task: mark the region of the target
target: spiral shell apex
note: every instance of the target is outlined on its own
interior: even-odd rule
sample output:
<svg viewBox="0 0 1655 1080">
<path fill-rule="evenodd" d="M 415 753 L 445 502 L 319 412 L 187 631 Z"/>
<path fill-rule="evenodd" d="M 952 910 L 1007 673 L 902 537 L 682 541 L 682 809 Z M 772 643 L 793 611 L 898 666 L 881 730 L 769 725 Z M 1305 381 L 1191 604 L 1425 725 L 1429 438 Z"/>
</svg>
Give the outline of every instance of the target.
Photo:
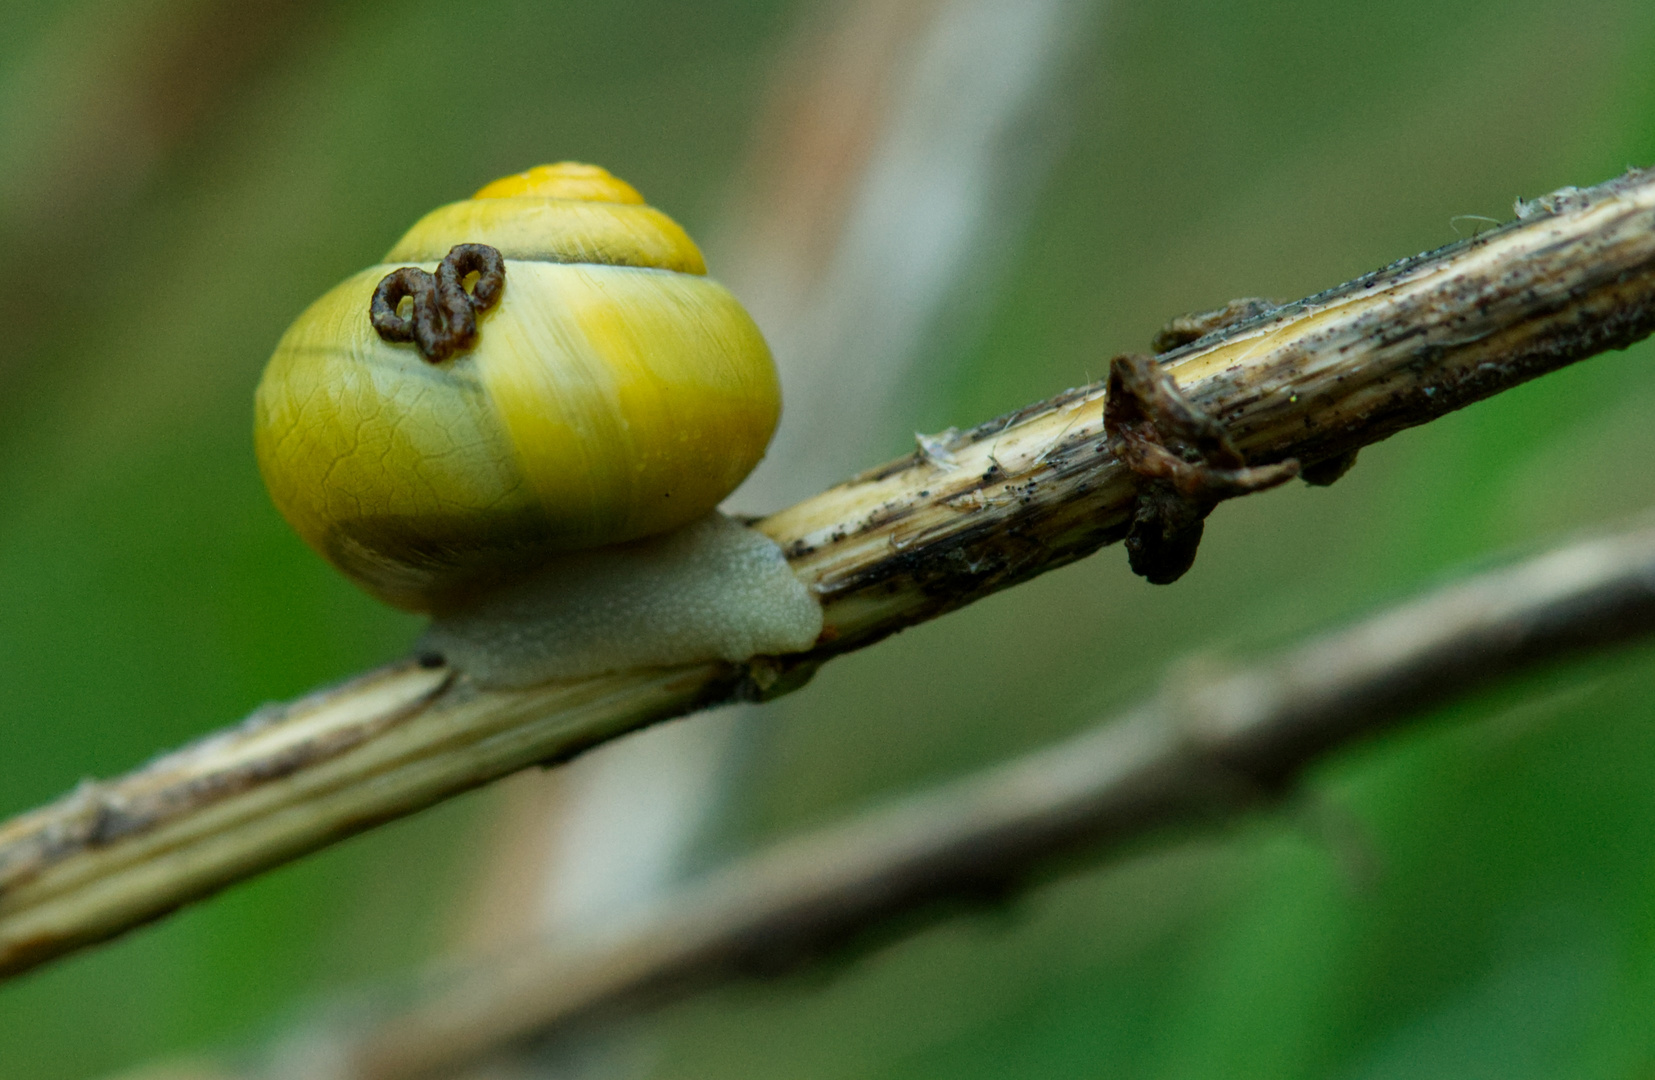
<svg viewBox="0 0 1655 1080">
<path fill-rule="evenodd" d="M 709 513 L 759 462 L 779 419 L 780 393 L 774 366 L 759 330 L 729 291 L 707 277 L 700 252 L 681 228 L 622 181 L 594 166 L 565 163 L 539 167 L 489 184 L 470 199 L 439 208 L 416 223 L 379 264 L 351 277 L 312 305 L 281 338 L 257 391 L 255 441 L 259 464 L 275 504 L 306 542 L 374 595 L 409 610 L 444 610 L 484 587 L 564 552 L 607 546 L 670 530 Z M 429 339 L 449 344 L 430 348 L 414 333 L 424 302 Z M 490 284 L 488 259 L 478 249 L 498 252 L 500 279 Z M 377 290 L 399 273 L 401 284 L 380 293 L 379 312 L 371 317 Z M 381 334 L 406 319 L 406 337 Z M 421 301 L 420 281 L 441 291 Z"/>
</svg>

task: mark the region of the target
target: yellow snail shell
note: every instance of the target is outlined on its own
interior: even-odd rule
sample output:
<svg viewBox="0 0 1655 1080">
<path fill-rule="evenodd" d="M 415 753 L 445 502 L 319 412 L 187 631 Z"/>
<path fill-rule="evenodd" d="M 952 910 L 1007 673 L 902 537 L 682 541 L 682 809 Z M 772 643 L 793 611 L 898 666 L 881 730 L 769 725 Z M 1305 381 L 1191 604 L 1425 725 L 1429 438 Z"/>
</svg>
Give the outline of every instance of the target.
<svg viewBox="0 0 1655 1080">
<path fill-rule="evenodd" d="M 562 163 L 505 178 L 418 221 L 379 264 L 352 277 L 311 306 L 282 337 L 257 389 L 255 440 L 259 464 L 275 504 L 304 540 L 369 592 L 397 606 L 435 614 L 422 644 L 483 685 L 512 686 L 610 671 L 801 651 L 812 646 L 823 626 L 823 611 L 771 540 L 714 510 L 760 460 L 780 416 L 780 391 L 769 351 L 751 319 L 726 289 L 706 277 L 701 254 L 683 231 L 622 181 L 593 166 Z"/>
<path fill-rule="evenodd" d="M 259 464 L 276 506 L 307 543 L 372 594 L 407 610 L 442 611 L 559 553 L 596 549 L 666 532 L 709 514 L 761 459 L 780 415 L 780 391 L 770 354 L 757 327 L 729 291 L 707 277 L 700 252 L 680 227 L 603 169 L 563 162 L 490 183 L 472 198 L 430 212 L 393 246 L 384 262 L 351 277 L 313 304 L 281 338 L 257 391 L 255 441 Z M 450 355 L 433 363 L 412 343 L 383 340 L 368 314 L 377 286 L 404 265 L 431 273 L 457 245 L 489 245 L 504 257 L 504 290 Z"/>
</svg>

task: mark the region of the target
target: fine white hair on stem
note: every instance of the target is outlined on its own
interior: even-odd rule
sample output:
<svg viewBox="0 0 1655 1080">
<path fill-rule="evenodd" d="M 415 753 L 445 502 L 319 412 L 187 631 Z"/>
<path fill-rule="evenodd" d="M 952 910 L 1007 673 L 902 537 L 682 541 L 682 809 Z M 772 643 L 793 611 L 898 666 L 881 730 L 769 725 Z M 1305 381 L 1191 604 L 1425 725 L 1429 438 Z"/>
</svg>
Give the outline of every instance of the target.
<svg viewBox="0 0 1655 1080">
<path fill-rule="evenodd" d="M 1502 224 L 1500 219 L 1478 214 L 1460 214 L 1452 216 L 1449 220 L 1450 225 L 1457 235 L 1464 235 L 1457 224 L 1461 221 L 1474 221 L 1496 226 Z M 1473 228 L 1473 235 L 1477 235 L 1479 230 Z"/>
</svg>

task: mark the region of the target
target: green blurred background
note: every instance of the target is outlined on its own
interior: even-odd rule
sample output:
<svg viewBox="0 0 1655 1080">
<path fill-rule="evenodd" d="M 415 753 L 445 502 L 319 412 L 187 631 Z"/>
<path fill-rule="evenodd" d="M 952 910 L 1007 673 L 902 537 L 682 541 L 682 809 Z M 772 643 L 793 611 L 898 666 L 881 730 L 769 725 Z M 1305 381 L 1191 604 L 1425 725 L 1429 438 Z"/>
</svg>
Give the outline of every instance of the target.
<svg viewBox="0 0 1655 1080">
<path fill-rule="evenodd" d="M 0 812 L 17 812 L 284 698 L 400 654 L 419 625 L 366 599 L 301 546 L 268 505 L 250 453 L 250 394 L 276 336 L 308 300 L 377 257 L 420 213 L 528 164 L 566 158 L 603 162 L 700 236 L 722 224 L 784 63 L 835 6 L 738 0 L 557 4 L 0 0 L 0 761 Z M 656 1077 L 1639 1077 L 1655 1070 L 1655 655 L 1639 649 L 1529 677 L 1332 762 L 1293 808 L 1216 835 L 1173 839 L 1040 889 L 1001 913 L 952 921 L 827 972 L 718 990 L 659 1015 L 636 1073 Z M 1098 2 L 1051 97 L 1063 141 L 1014 239 L 990 252 L 1009 261 L 959 347 L 940 351 L 874 459 L 904 451 L 913 431 L 967 424 L 1100 375 L 1112 353 L 1141 349 L 1166 318 L 1247 294 L 1292 299 L 1469 231 L 1525 196 L 1655 162 L 1655 9 L 1644 0 L 1343 3 Z M 1145 694 L 1191 653 L 1242 655 L 1348 618 L 1485 560 L 1655 505 L 1655 373 L 1644 345 L 1582 364 L 1373 449 L 1336 488 L 1283 490 L 1220 509 L 1194 572 L 1167 589 L 1140 583 L 1117 548 L 837 663 L 743 734 L 739 766 L 699 865 L 1057 738 Z M 320 998 L 405 971 L 446 948 L 498 795 L 484 791 L 358 838 L 0 989 L 0 1080 L 85 1078 L 164 1055 L 255 1046 Z"/>
</svg>

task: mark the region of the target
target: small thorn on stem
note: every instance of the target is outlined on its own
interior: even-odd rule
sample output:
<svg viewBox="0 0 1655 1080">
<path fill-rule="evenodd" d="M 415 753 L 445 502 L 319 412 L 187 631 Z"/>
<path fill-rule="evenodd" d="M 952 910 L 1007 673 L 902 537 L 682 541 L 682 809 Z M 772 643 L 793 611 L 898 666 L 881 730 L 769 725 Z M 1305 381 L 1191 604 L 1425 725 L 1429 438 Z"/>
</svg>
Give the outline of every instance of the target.
<svg viewBox="0 0 1655 1080">
<path fill-rule="evenodd" d="M 1112 359 L 1104 406 L 1104 424 L 1110 452 L 1140 478 L 1126 544 L 1131 569 L 1154 584 L 1168 584 L 1182 576 L 1193 564 L 1208 513 L 1221 501 L 1279 485 L 1300 474 L 1297 459 L 1251 468 L 1218 421 L 1186 398 L 1153 356 L 1125 355 Z"/>
<path fill-rule="evenodd" d="M 1232 300 L 1223 307 L 1207 311 L 1187 314 L 1171 320 L 1155 335 L 1151 347 L 1156 354 L 1166 353 L 1224 328 L 1275 310 L 1279 305 L 1269 300 L 1258 298 L 1242 298 Z"/>
</svg>

